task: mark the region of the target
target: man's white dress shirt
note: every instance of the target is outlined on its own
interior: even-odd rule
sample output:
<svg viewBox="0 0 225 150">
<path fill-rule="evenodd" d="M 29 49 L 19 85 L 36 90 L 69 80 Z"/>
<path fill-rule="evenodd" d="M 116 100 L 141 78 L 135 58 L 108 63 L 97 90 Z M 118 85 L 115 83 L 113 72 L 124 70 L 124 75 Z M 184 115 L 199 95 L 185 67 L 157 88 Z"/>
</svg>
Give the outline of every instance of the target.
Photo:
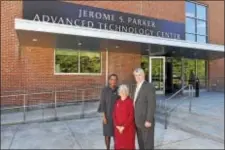
<svg viewBox="0 0 225 150">
<path fill-rule="evenodd" d="M 136 100 L 140 89 L 144 81 L 140 82 L 142 83 L 137 84 L 134 97 L 134 106 L 136 101 Z"/>
</svg>

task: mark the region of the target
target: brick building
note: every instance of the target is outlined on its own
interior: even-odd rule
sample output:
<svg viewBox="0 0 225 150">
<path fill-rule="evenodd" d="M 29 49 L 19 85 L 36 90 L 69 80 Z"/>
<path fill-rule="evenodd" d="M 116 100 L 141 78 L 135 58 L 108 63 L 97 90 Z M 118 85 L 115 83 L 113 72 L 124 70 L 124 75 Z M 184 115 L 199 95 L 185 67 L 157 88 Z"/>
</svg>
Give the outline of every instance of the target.
<svg viewBox="0 0 225 150">
<path fill-rule="evenodd" d="M 202 89 L 213 89 L 214 86 L 220 89 L 224 88 L 224 1 L 200 1 L 196 2 L 188 1 L 116 1 L 51 1 L 41 2 L 35 1 L 31 2 L 27 1 L 1 1 L 1 94 L 4 95 L 21 93 L 26 92 L 36 92 L 59 89 L 83 88 L 106 85 L 107 80 L 107 76 L 112 73 L 118 73 L 120 83 L 133 84 L 134 80 L 132 74 L 134 68 L 142 66 L 146 72 L 146 79 L 154 82 L 157 90 L 165 95 L 165 91 L 173 92 L 180 87 L 179 84 L 187 84 L 191 69 L 199 77 Z"/>
</svg>

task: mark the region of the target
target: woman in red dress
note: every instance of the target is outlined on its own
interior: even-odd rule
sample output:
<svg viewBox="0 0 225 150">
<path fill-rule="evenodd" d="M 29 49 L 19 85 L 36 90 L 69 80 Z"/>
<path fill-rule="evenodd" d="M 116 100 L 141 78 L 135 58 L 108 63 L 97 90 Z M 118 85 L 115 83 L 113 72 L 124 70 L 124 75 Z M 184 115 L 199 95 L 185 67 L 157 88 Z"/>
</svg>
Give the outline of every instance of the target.
<svg viewBox="0 0 225 150">
<path fill-rule="evenodd" d="M 118 90 L 119 96 L 120 94 L 120 99 L 116 101 L 115 106 L 114 104 L 113 119 L 114 125 L 115 147 L 113 148 L 118 149 L 135 149 L 135 129 L 134 112 L 133 101 L 129 96 L 129 91 L 127 86 L 125 85 L 121 85 Z"/>
</svg>

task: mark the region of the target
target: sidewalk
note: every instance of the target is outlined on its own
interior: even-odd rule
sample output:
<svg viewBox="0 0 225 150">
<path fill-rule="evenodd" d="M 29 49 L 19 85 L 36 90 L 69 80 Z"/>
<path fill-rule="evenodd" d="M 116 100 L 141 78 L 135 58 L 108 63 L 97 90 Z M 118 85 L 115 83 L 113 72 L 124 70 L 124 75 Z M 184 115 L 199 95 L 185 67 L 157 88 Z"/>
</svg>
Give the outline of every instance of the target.
<svg viewBox="0 0 225 150">
<path fill-rule="evenodd" d="M 102 133 L 102 126 L 100 118 L 94 118 L 90 119 L 74 120 L 67 121 L 63 121 L 42 123 L 24 124 L 8 126 L 3 126 L 1 129 L 1 148 L 8 149 L 101 149 L 105 148 Z M 219 143 L 208 139 L 200 138 L 189 133 L 184 132 L 173 128 L 164 129 L 163 125 L 156 123 L 155 130 L 155 147 L 158 149 L 178 149 L 185 148 L 194 149 L 198 148 L 205 149 L 223 149 L 224 144 Z"/>
<path fill-rule="evenodd" d="M 96 113 L 98 102 L 93 103 L 86 103 L 84 109 L 85 115 L 93 118 L 67 120 L 63 120 L 66 115 L 72 118 L 76 117 L 79 118 L 81 110 L 81 105 L 64 107 L 59 107 L 57 111 L 62 120 L 54 122 L 48 122 L 24 124 L 2 126 L 1 131 L 1 148 L 24 148 L 33 149 L 38 148 L 44 149 L 48 148 L 67 149 L 104 149 L 104 143 L 102 135 L 102 124 L 98 113 Z M 185 148 L 194 149 L 224 149 L 224 93 L 218 93 L 206 92 L 201 94 L 199 98 L 194 98 L 192 102 L 192 111 L 190 114 L 188 110 L 189 103 L 189 99 L 182 99 L 183 103 L 173 113 L 169 120 L 169 125 L 167 130 L 165 130 L 163 125 L 156 121 L 155 132 L 155 147 L 158 149 L 187 149 Z M 29 113 L 28 119 L 34 119 L 33 117 L 38 116 L 41 120 L 42 113 L 40 110 L 38 115 L 37 112 Z M 12 118 L 3 115 L 5 120 L 14 121 L 13 119 L 17 119 L 15 114 Z M 172 100 L 168 103 L 171 107 L 175 105 L 179 99 Z M 46 109 L 43 117 L 46 117 L 48 113 Z M 162 117 L 159 113 L 157 117 Z"/>
</svg>

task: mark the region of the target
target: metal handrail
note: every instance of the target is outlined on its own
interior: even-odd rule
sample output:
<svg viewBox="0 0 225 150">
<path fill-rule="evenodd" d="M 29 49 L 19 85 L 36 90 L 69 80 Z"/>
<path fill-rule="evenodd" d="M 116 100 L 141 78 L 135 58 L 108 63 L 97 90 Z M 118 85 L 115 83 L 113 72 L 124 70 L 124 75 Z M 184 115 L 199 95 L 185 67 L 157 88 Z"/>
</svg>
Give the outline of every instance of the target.
<svg viewBox="0 0 225 150">
<path fill-rule="evenodd" d="M 183 102 L 181 102 L 179 103 L 172 108 L 167 111 L 167 113 L 168 113 L 172 112 L 176 107 L 177 109 L 177 105 L 178 106 Z"/>
<path fill-rule="evenodd" d="M 93 88 L 88 87 L 90 88 L 79 88 L 79 89 L 77 88 L 73 89 L 57 90 L 55 88 L 55 91 L 45 91 L 39 92 L 23 93 L 7 95 L 1 95 L 0 98 L 4 98 L 19 97 L 23 97 L 22 101 L 23 101 L 21 105 L 19 106 L 2 107 L 1 106 L 1 111 L 4 110 L 16 109 L 25 108 L 23 109 L 30 107 L 39 107 L 45 105 L 46 105 L 47 104 L 39 103 L 27 106 L 26 101 L 27 103 L 27 96 L 39 95 L 46 94 L 53 94 L 53 102 L 54 100 L 53 104 L 55 103 L 59 103 L 60 102 L 56 102 L 56 98 L 54 98 L 58 95 L 57 94 L 65 92 L 73 92 L 77 93 L 78 91 L 83 92 L 87 90 L 90 90 L 95 89 L 97 88 L 95 87 L 91 87 Z M 79 101 L 84 101 L 86 97 L 85 94 L 83 97 L 82 95 L 82 100 Z M 51 105 L 53 103 L 47 103 L 48 104 L 47 105 Z M 101 87 L 99 86 L 97 89 L 99 88 Z M 56 105 L 58 104 L 54 104 Z"/>
<path fill-rule="evenodd" d="M 165 118 L 165 122 L 164 126 L 165 124 L 165 129 L 167 129 L 168 119 L 169 113 L 171 112 L 181 104 L 181 102 L 176 105 L 172 108 L 168 110 L 166 109 L 167 107 L 166 108 L 167 101 L 173 98 L 174 97 L 186 88 L 189 87 L 189 96 L 191 96 L 192 98 L 193 94 L 193 87 L 190 83 L 189 85 L 187 85 L 183 87 L 171 96 L 165 100 L 165 107 L 164 105 L 165 113 L 164 111 Z M 191 103 L 191 99 L 190 97 L 189 106 L 189 112 L 191 112 L 191 105 L 192 107 Z"/>
<path fill-rule="evenodd" d="M 165 102 L 171 99 L 181 92 L 182 91 L 187 87 L 190 85 L 185 85 L 185 86 L 181 88 L 181 89 L 176 92 L 171 96 L 165 100 Z"/>
<path fill-rule="evenodd" d="M 58 105 L 64 102 L 59 102 L 59 98 L 60 98 L 58 94 L 62 93 L 63 92 L 73 92 L 77 93 L 79 91 L 81 95 L 79 102 L 82 102 L 82 106 L 80 114 L 80 118 L 84 118 L 85 110 L 85 102 L 87 99 L 87 93 L 89 90 L 93 90 L 98 93 L 102 86 L 94 86 L 96 87 L 82 88 L 76 88 L 72 90 L 73 89 L 57 90 L 55 89 L 54 91 L 44 92 L 23 93 L 17 94 L 16 94 L 0 96 L 2 98 L 8 98 L 18 96 L 16 97 L 21 96 L 22 98 L 22 102 L 20 107 L 16 106 L 8 108 L 1 107 L 1 111 L 15 109 L 21 109 L 23 112 L 23 122 L 27 122 L 28 121 L 27 118 L 28 108 L 32 107 L 41 108 L 42 110 L 42 119 L 44 119 L 44 110 L 45 106 L 50 105 L 52 106 L 53 104 L 54 114 L 54 119 L 58 120 L 56 119 L 59 117 L 57 113 Z M 38 102 L 35 104 L 27 105 L 28 100 L 28 96 L 37 95 L 41 94 L 53 94 L 53 101 L 49 103 L 43 103 L 43 101 Z M 95 95 L 91 95 L 90 97 L 99 99 L 99 93 L 98 95 L 94 94 Z M 68 102 L 69 101 L 65 102 L 68 103 Z M 71 100 L 70 102 L 72 102 Z"/>
<path fill-rule="evenodd" d="M 16 94 L 8 95 L 4 95 L 0 96 L 1 98 L 8 97 L 19 96 L 28 95 L 32 95 L 45 94 L 49 94 L 55 92 L 59 93 L 62 92 L 70 92 L 74 91 L 74 89 L 69 89 L 71 90 L 68 89 L 66 90 L 57 90 L 53 91 L 55 90 L 46 92 L 40 92 L 28 93 Z M 82 91 L 95 88 L 96 87 L 91 87 L 93 88 L 85 88 L 77 89 L 75 90 L 81 91 Z"/>
<path fill-rule="evenodd" d="M 33 93 L 19 94 L 8 95 L 0 96 L 1 98 L 12 97 L 18 96 L 31 95 L 45 94 L 49 94 L 54 92 L 52 91 L 50 92 L 45 92 Z"/>
</svg>

